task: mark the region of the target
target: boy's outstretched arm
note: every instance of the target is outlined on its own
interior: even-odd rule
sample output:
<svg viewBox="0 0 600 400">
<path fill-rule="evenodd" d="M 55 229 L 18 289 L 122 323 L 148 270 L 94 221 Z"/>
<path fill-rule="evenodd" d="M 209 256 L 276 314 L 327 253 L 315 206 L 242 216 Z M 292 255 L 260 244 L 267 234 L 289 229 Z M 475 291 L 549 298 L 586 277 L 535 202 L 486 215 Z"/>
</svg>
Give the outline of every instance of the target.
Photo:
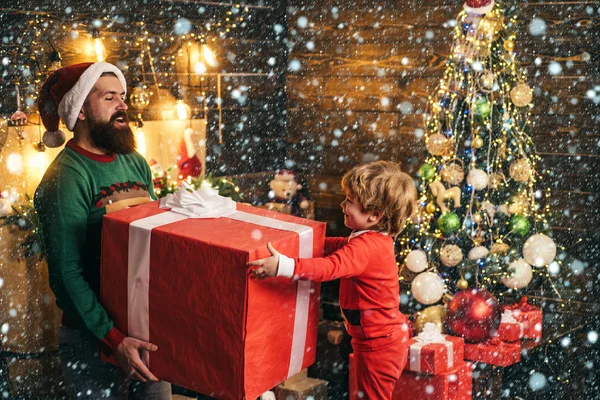
<svg viewBox="0 0 600 400">
<path fill-rule="evenodd" d="M 271 277 L 277 276 L 279 261 L 280 253 L 268 242 L 267 247 L 271 255 L 270 257 L 257 260 L 247 263 L 247 266 L 257 266 L 260 268 L 251 269 L 252 277 L 260 280 L 265 279 Z"/>
</svg>

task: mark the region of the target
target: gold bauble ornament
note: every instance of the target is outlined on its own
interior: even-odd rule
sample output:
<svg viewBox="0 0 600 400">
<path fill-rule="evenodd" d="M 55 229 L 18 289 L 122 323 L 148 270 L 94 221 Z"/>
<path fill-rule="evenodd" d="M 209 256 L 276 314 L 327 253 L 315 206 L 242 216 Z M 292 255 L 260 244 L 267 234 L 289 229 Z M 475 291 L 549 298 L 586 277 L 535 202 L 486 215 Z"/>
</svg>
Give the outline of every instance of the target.
<svg viewBox="0 0 600 400">
<path fill-rule="evenodd" d="M 438 134 L 434 134 L 429 136 L 426 142 L 426 147 L 429 152 L 433 155 L 437 155 L 438 156 L 443 154 L 447 146 L 448 140 L 444 135 Z"/>
<path fill-rule="evenodd" d="M 509 168 L 509 175 L 516 181 L 520 183 L 527 183 L 531 176 L 532 170 L 529 162 L 526 158 L 522 158 L 512 162 Z"/>
<path fill-rule="evenodd" d="M 441 176 L 443 180 L 451 185 L 457 185 L 463 181 L 464 177 L 464 169 L 460 164 L 452 162 L 447 164 L 442 168 L 441 172 Z"/>
<path fill-rule="evenodd" d="M 435 213 L 437 208 L 436 205 L 431 202 L 426 205 L 426 211 L 431 214 Z"/>
<path fill-rule="evenodd" d="M 482 218 L 480 214 L 476 213 L 474 214 L 473 215 L 472 219 L 475 223 L 479 224 L 481 222 Z"/>
<path fill-rule="evenodd" d="M 419 333 L 423 330 L 425 323 L 430 322 L 435 324 L 439 328 L 441 332 L 444 332 L 444 322 L 446 314 L 446 310 L 444 306 L 440 305 L 428 307 L 416 313 L 415 324 L 415 335 Z"/>
<path fill-rule="evenodd" d="M 501 173 L 491 173 L 489 176 L 489 185 L 492 189 L 496 189 L 504 182 L 505 178 L 503 174 Z"/>
<path fill-rule="evenodd" d="M 480 74 L 478 81 L 479 88 L 484 92 L 488 93 L 494 90 L 495 88 L 495 74 L 488 70 L 486 70 Z"/>
<path fill-rule="evenodd" d="M 150 102 L 150 94 L 141 86 L 135 86 L 132 90 L 130 97 L 130 102 L 131 106 L 135 109 L 141 110 L 148 106 Z"/>
<path fill-rule="evenodd" d="M 510 91 L 510 96 L 512 101 L 515 106 L 520 107 L 524 107 L 530 104 L 532 100 L 532 90 L 527 84 L 521 81 Z"/>
<path fill-rule="evenodd" d="M 463 290 L 467 289 L 468 287 L 468 281 L 464 279 L 459 279 L 457 282 L 457 288 Z"/>
<path fill-rule="evenodd" d="M 514 48 L 514 41 L 512 40 L 506 40 L 503 46 L 505 50 L 509 52 L 513 52 Z"/>
<path fill-rule="evenodd" d="M 493 254 L 504 255 L 508 253 L 510 249 L 510 248 L 507 244 L 503 243 L 494 243 L 489 251 Z"/>
<path fill-rule="evenodd" d="M 481 148 L 484 144 L 483 139 L 479 136 L 478 135 L 473 139 L 472 143 L 472 147 L 476 149 L 477 149 Z"/>
</svg>

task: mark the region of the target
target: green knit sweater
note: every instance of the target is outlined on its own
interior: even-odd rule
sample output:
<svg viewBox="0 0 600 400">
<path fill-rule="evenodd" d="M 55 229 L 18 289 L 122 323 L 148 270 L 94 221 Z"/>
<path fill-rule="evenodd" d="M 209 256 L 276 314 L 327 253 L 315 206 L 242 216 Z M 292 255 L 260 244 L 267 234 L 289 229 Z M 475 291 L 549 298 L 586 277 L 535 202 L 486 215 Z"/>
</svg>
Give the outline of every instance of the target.
<svg viewBox="0 0 600 400">
<path fill-rule="evenodd" d="M 152 185 L 152 176 L 149 166 L 141 155 L 135 152 L 128 155 L 98 155 L 88 152 L 70 141 L 49 167 L 35 193 L 34 203 L 39 216 L 47 254 L 50 286 L 56 297 L 57 304 L 64 312 L 63 324 L 67 321 L 76 328 L 102 341 L 103 349 L 108 353 L 114 351 L 123 339 L 123 334 L 113 327 L 113 322 L 99 301 L 100 275 L 100 256 L 102 219 L 109 205 L 122 201 L 131 201 L 135 198 L 155 198 Z"/>
</svg>

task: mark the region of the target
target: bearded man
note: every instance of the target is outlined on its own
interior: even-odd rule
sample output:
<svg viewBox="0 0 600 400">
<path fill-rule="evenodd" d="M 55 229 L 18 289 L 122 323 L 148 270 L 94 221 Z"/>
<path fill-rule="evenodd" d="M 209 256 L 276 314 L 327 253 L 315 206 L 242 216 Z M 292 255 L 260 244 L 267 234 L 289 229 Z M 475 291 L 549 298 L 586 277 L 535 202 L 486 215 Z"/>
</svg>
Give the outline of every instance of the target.
<svg viewBox="0 0 600 400">
<path fill-rule="evenodd" d="M 126 336 L 117 329 L 99 300 L 101 227 L 104 214 L 154 199 L 151 170 L 143 157 L 135 151 L 135 140 L 129 125 L 125 101 L 126 83 L 123 74 L 116 66 L 103 62 L 77 64 L 60 69 L 51 74 L 42 85 L 38 99 L 38 108 L 47 131 L 43 137 L 58 146 L 65 135 L 58 128 L 60 118 L 73 133 L 73 137 L 49 167 L 36 191 L 34 201 L 39 217 L 47 254 L 50 286 L 56 297 L 57 304 L 63 311 L 62 325 L 59 329 L 59 354 L 66 385 L 72 399 L 171 399 L 171 385 L 156 378 L 143 362 L 140 355 L 142 351 L 157 351 L 157 345 Z M 100 360 L 100 351 L 116 360 L 121 368 Z"/>
</svg>

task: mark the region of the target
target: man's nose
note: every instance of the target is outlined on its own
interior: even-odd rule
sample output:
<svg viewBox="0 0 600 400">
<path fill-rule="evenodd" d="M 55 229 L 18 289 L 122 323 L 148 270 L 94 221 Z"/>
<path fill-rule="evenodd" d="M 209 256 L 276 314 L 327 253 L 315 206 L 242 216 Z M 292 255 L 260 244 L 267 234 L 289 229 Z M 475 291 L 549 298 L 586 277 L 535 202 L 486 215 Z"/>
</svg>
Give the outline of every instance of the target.
<svg viewBox="0 0 600 400">
<path fill-rule="evenodd" d="M 118 111 L 119 110 L 127 111 L 128 110 L 128 106 L 127 105 L 123 99 L 119 99 L 119 103 L 117 107 Z"/>
</svg>

